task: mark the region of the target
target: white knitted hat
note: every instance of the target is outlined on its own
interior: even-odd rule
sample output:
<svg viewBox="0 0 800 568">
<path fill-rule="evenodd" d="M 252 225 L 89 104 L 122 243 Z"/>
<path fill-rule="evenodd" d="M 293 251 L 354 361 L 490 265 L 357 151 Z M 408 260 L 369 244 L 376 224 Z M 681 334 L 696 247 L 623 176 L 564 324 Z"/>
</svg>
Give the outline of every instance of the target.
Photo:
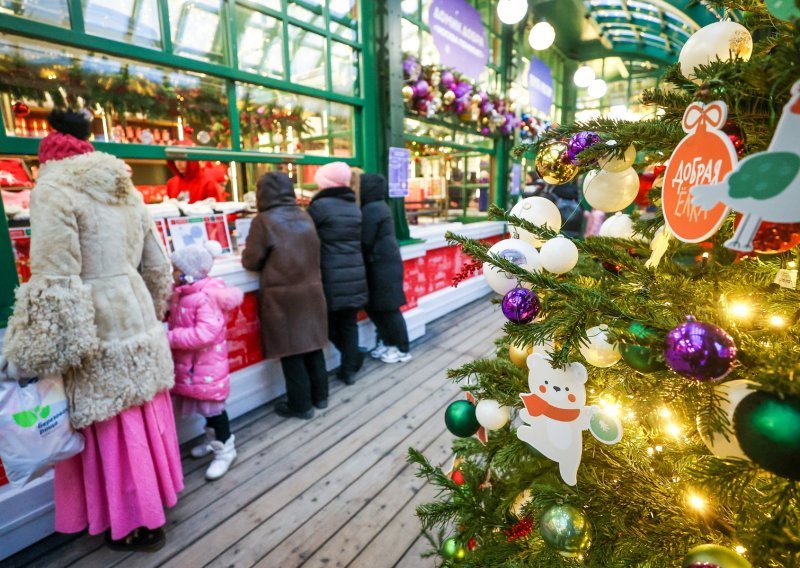
<svg viewBox="0 0 800 568">
<path fill-rule="evenodd" d="M 193 281 L 201 280 L 207 277 L 213 267 L 214 257 L 221 254 L 222 248 L 219 242 L 215 241 L 208 241 L 203 244 L 192 245 L 176 251 L 172 255 L 172 262 L 174 266 Z"/>
</svg>

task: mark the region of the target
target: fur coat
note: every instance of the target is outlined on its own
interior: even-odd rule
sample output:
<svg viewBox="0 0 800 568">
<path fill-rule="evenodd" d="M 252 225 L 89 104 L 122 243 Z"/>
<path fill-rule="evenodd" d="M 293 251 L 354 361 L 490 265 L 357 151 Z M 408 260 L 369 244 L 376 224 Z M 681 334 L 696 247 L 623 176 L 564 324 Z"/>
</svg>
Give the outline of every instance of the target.
<svg viewBox="0 0 800 568">
<path fill-rule="evenodd" d="M 175 384 L 172 393 L 197 400 L 226 401 L 230 389 L 230 377 L 226 337 L 228 314 L 242 304 L 243 294 L 241 289 L 227 286 L 220 280 L 213 278 L 205 278 L 196 282 L 177 287 L 173 293 L 170 310 L 168 335 L 175 365 Z"/>
<path fill-rule="evenodd" d="M 31 280 L 17 290 L 14 314 L 10 318 L 4 344 L 5 357 L 23 369 L 38 375 L 57 374 L 63 375 L 73 428 L 83 428 L 116 415 L 128 408 L 150 401 L 160 391 L 171 388 L 174 381 L 171 354 L 162 320 L 171 292 L 171 265 L 140 194 L 134 188 L 124 163 L 109 154 L 94 152 L 43 164 L 31 201 Z"/>
</svg>

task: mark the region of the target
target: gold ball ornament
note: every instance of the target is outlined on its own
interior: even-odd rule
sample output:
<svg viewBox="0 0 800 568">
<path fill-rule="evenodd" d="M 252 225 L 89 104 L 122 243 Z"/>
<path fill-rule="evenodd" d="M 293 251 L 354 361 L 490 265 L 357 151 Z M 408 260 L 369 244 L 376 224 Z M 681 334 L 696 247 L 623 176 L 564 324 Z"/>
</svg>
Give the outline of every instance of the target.
<svg viewBox="0 0 800 568">
<path fill-rule="evenodd" d="M 448 90 L 443 94 L 442 99 L 445 105 L 449 105 L 452 104 L 455 99 L 455 94 L 452 90 Z M 413 88 L 412 91 L 413 93 Z"/>
<path fill-rule="evenodd" d="M 543 180 L 549 184 L 559 185 L 567 183 L 574 179 L 577 175 L 580 168 L 564 160 L 563 157 L 567 149 L 566 143 L 558 141 L 554 141 L 541 146 L 535 163 L 537 171 Z"/>
<path fill-rule="evenodd" d="M 431 74 L 431 78 L 430 82 L 432 86 L 437 87 L 441 82 L 441 76 L 440 72 L 436 71 Z"/>
<path fill-rule="evenodd" d="M 414 92 L 413 88 L 409 85 L 405 85 L 402 89 L 402 91 L 403 97 L 406 102 L 410 101 L 413 97 L 414 96 Z"/>
<path fill-rule="evenodd" d="M 528 371 L 527 362 L 527 357 L 533 353 L 533 347 L 532 343 L 521 348 L 512 344 L 509 348 L 509 357 L 512 363 L 519 368 Z"/>
<path fill-rule="evenodd" d="M 476 105 L 480 104 L 482 102 L 482 98 L 481 95 L 476 93 L 472 97 L 472 103 Z"/>
</svg>

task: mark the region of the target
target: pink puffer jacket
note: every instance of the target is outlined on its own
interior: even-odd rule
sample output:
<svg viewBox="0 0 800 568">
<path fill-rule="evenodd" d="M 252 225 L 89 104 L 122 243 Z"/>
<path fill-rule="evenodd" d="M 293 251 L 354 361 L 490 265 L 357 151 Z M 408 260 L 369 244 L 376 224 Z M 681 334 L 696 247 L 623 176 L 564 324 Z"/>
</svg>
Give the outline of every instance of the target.
<svg viewBox="0 0 800 568">
<path fill-rule="evenodd" d="M 222 281 L 212 278 L 206 278 L 195 283 L 176 287 L 172 297 L 169 321 L 169 342 L 172 349 L 175 368 L 175 384 L 172 393 L 199 400 L 226 401 L 230 388 L 228 353 L 226 338 L 226 326 L 229 313 L 243 302 L 243 292 L 237 288 L 227 287 Z"/>
</svg>

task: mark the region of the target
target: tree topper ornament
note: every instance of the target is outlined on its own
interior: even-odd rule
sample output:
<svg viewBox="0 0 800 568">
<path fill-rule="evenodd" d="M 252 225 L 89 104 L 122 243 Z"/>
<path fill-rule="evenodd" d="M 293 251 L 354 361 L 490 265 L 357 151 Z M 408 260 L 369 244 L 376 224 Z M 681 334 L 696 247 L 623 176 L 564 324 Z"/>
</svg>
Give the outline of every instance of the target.
<svg viewBox="0 0 800 568">
<path fill-rule="evenodd" d="M 726 247 L 739 252 L 753 252 L 753 242 L 762 221 L 777 223 L 800 223 L 800 137 L 797 132 L 800 127 L 800 80 L 791 89 L 792 96 L 785 106 L 768 150 L 745 157 L 720 183 L 699 185 L 692 189 L 693 204 L 707 211 L 723 206 L 730 207 L 744 215 L 732 238 L 725 243 Z"/>
<path fill-rule="evenodd" d="M 622 425 L 616 417 L 602 412 L 597 406 L 586 406 L 586 395 L 585 384 L 588 377 L 586 369 L 581 363 L 572 363 L 564 369 L 555 369 L 546 358 L 539 354 L 532 354 L 527 359 L 530 393 L 519 394 L 525 406 L 518 414 L 525 424 L 517 429 L 518 438 L 530 445 L 546 457 L 558 463 L 560 474 L 564 482 L 573 487 L 577 482 L 577 474 L 582 454 L 582 431 L 588 429 L 597 440 L 606 444 L 616 444 L 622 437 Z"/>
</svg>

